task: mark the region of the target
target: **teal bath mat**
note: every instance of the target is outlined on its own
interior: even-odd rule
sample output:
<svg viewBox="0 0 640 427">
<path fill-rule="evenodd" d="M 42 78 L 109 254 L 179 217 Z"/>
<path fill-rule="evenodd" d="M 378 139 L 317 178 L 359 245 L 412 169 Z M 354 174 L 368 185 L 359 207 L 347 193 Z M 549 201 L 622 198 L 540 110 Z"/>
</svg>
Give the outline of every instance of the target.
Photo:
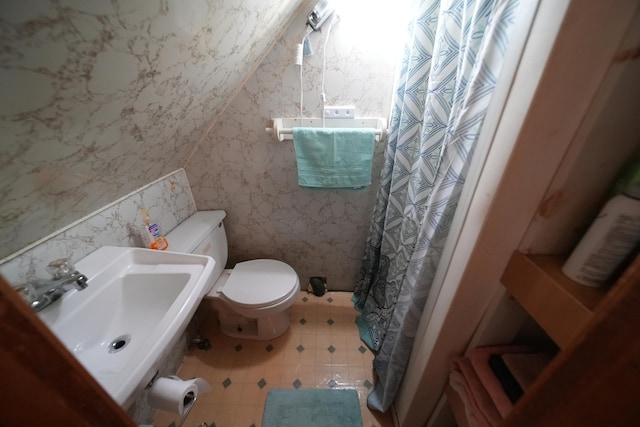
<svg viewBox="0 0 640 427">
<path fill-rule="evenodd" d="M 262 427 L 325 427 L 329 426 L 336 427 L 362 427 L 362 420 L 357 390 L 346 389 L 273 389 L 268 392 L 263 416 Z"/>
</svg>

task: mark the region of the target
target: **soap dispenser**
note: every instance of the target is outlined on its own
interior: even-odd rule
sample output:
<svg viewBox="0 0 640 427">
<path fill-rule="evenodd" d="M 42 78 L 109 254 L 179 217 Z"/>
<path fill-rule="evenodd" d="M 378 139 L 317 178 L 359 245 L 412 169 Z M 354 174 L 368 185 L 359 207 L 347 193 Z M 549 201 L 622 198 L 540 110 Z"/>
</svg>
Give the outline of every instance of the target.
<svg viewBox="0 0 640 427">
<path fill-rule="evenodd" d="M 151 220 L 146 209 L 140 211 L 145 225 L 143 235 L 143 239 L 145 243 L 150 249 L 161 250 L 166 250 L 169 246 L 166 238 L 162 234 L 158 224 L 152 221 Z"/>
</svg>

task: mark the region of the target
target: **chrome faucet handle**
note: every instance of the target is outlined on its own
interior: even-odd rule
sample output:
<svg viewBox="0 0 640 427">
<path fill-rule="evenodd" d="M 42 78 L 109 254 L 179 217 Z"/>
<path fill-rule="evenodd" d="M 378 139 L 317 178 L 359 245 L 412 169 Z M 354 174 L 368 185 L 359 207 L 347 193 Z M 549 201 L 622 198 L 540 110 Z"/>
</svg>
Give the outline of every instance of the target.
<svg viewBox="0 0 640 427">
<path fill-rule="evenodd" d="M 20 286 L 14 288 L 20 295 L 28 304 L 32 304 L 37 298 L 37 293 L 33 284 L 31 283 L 27 283 Z"/>
<path fill-rule="evenodd" d="M 47 265 L 46 269 L 53 277 L 53 279 L 59 279 L 68 278 L 72 276 L 76 271 L 75 267 L 69 259 L 65 258 L 61 258 L 56 260 L 52 261 Z"/>
</svg>

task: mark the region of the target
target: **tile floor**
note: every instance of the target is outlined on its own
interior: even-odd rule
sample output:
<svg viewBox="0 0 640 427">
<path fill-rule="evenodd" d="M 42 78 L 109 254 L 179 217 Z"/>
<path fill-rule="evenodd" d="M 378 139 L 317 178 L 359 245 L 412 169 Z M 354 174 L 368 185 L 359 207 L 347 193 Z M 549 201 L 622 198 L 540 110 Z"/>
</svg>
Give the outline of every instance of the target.
<svg viewBox="0 0 640 427">
<path fill-rule="evenodd" d="M 206 351 L 193 348 L 187 354 L 177 374 L 183 378 L 202 377 L 211 384 L 213 391 L 200 396 L 183 427 L 195 427 L 206 421 L 210 427 L 260 427 L 267 392 L 273 388 L 356 388 L 360 399 L 364 427 L 393 427 L 391 412 L 381 414 L 366 407 L 366 398 L 373 385 L 372 360 L 374 355 L 360 341 L 355 319 L 358 313 L 354 310 L 350 292 L 329 292 L 320 298 L 302 291 L 291 310 L 291 326 L 283 336 L 267 341 L 246 340 L 226 337 L 219 330 L 214 317 L 205 313 L 201 315 L 203 334 L 211 340 L 212 350 Z M 153 422 L 156 427 L 165 427 L 178 420 L 176 415 L 158 410 Z"/>
</svg>

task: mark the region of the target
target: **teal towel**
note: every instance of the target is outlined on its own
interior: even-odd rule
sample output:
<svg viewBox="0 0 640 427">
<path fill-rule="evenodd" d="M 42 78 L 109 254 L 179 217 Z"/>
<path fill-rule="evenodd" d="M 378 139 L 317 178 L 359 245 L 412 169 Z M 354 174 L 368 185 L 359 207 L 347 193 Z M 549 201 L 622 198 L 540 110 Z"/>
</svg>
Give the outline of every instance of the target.
<svg viewBox="0 0 640 427">
<path fill-rule="evenodd" d="M 293 128 L 293 138 L 296 155 L 298 171 L 298 182 L 300 186 L 322 188 L 359 188 L 371 184 L 371 175 L 373 154 L 375 141 L 375 130 L 368 128 L 347 129 L 341 128 L 300 128 Z"/>
</svg>

